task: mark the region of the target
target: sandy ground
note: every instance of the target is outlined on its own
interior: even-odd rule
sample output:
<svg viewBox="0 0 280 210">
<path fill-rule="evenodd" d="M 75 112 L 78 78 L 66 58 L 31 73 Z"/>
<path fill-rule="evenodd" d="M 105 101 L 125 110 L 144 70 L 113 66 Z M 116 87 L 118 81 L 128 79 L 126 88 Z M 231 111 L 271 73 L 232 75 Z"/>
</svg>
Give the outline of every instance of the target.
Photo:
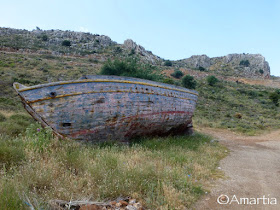
<svg viewBox="0 0 280 210">
<path fill-rule="evenodd" d="M 231 154 L 221 161 L 220 168 L 225 174 L 225 179 L 221 179 L 213 183 L 212 184 L 211 192 L 203 197 L 194 207 L 196 209 L 212 209 L 276 209 L 280 210 L 280 130 L 275 131 L 258 136 L 242 136 L 226 130 L 204 128 L 199 131 L 210 135 L 220 141 L 220 143 L 228 147 Z M 216 201 L 220 195 L 227 195 L 229 203 L 227 204 L 220 204 Z M 227 202 L 227 196 L 222 196 L 220 202 Z M 263 198 L 263 195 L 265 199 L 259 199 L 259 204 L 253 204 L 257 202 L 257 198 Z M 249 201 L 240 199 L 241 198 L 248 198 Z M 269 203 L 275 203 L 276 200 L 277 204 L 275 206 Z"/>
</svg>

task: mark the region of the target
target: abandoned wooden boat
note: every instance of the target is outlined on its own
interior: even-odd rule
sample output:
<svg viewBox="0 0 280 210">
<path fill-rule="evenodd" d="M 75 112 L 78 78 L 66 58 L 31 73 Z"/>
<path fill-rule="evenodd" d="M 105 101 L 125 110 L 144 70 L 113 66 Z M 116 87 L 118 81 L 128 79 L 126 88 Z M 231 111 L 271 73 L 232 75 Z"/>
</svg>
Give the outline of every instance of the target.
<svg viewBox="0 0 280 210">
<path fill-rule="evenodd" d="M 40 122 L 43 127 L 49 126 L 55 134 L 63 138 L 67 137 L 72 139 L 94 141 L 100 141 L 113 140 L 124 141 L 136 136 L 155 135 L 165 135 L 173 133 L 182 133 L 187 132 L 192 125 L 192 117 L 195 107 L 198 95 L 196 91 L 172 85 L 135 78 L 112 76 L 86 76 L 77 80 L 56 82 L 28 87 L 18 83 L 13 84 L 14 87 L 21 99 L 26 110 L 31 114 L 33 118 Z"/>
</svg>

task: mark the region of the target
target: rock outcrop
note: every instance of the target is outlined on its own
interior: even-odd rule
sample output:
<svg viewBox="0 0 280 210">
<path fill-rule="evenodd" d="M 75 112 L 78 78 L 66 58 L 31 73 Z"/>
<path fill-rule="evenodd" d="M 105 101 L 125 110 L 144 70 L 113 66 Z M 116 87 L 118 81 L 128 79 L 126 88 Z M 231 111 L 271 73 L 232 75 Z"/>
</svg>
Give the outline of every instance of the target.
<svg viewBox="0 0 280 210">
<path fill-rule="evenodd" d="M 155 65 L 165 65 L 164 60 L 157 56 L 140 45 L 136 44 L 133 40 L 129 39 L 125 40 L 123 44 L 118 44 L 110 39 L 110 37 L 102 35 L 80 32 L 56 30 L 42 30 L 37 27 L 37 29 L 32 31 L 0 27 L 0 48 L 14 51 L 16 50 L 22 52 L 34 52 L 42 54 L 63 55 L 70 55 L 87 56 L 91 54 L 101 55 L 102 54 L 105 60 L 109 58 L 124 58 L 136 54 L 143 62 Z M 174 61 L 171 62 L 174 67 L 180 67 L 203 70 L 213 71 L 224 76 L 237 76 L 251 78 L 270 78 L 270 68 L 268 63 L 262 55 L 258 54 L 246 54 L 230 54 L 226 56 L 209 58 L 207 55 L 195 55 L 185 59 Z M 67 45 L 62 44 L 64 41 L 68 41 Z"/>
<path fill-rule="evenodd" d="M 186 64 L 189 68 L 194 68 L 198 69 L 199 67 L 208 68 L 211 66 L 211 59 L 206 55 L 194 55 L 189 58 L 182 60 L 182 62 Z"/>
<path fill-rule="evenodd" d="M 186 59 L 180 60 L 175 62 L 178 66 L 196 69 L 203 67 L 204 69 L 213 70 L 221 72 L 225 71 L 230 72 L 234 75 L 237 75 L 241 77 L 254 78 L 270 78 L 270 68 L 268 63 L 262 55 L 258 54 L 246 54 L 230 54 L 226 56 L 209 58 L 207 55 L 196 55 Z"/>
<path fill-rule="evenodd" d="M 4 39 L 2 42 L 0 40 L 0 47 L 13 47 L 21 49 L 42 49 L 51 50 L 53 54 L 57 55 L 58 54 L 68 53 L 77 54 L 87 54 L 94 53 L 99 50 L 103 49 L 110 46 L 116 45 L 117 43 L 111 40 L 110 37 L 102 35 L 80 32 L 56 30 L 45 30 L 37 29 L 32 31 L 16 29 L 8 28 L 0 28 L 0 36 L 1 40 Z M 66 39 L 71 44 L 67 47 L 63 47 L 62 44 Z"/>
<path fill-rule="evenodd" d="M 140 45 L 137 45 L 133 40 L 129 39 L 127 39 L 126 41 L 125 39 L 123 46 L 128 50 L 129 50 L 134 53 L 141 55 L 147 61 L 153 64 L 157 64 L 159 62 L 163 60 L 159 57 L 155 55 L 150 51 L 145 50 L 145 48 Z"/>
</svg>

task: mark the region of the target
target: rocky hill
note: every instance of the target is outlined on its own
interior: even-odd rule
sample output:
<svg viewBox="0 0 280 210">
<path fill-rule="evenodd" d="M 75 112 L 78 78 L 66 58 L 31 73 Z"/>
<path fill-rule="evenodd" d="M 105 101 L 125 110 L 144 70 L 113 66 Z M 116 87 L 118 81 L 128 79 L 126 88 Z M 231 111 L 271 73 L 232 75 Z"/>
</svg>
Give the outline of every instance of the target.
<svg viewBox="0 0 280 210">
<path fill-rule="evenodd" d="M 163 59 L 149 51 L 140 45 L 138 45 L 131 39 L 125 40 L 123 44 L 119 44 L 111 40 L 110 37 L 102 35 L 79 32 L 56 30 L 42 30 L 38 28 L 32 31 L 0 27 L 0 50 L 5 51 L 34 52 L 41 54 L 63 55 L 84 56 L 88 57 L 93 56 L 96 58 L 101 56 L 102 60 L 110 58 L 117 58 L 122 59 L 131 56 L 137 56 L 141 61 L 162 67 L 167 66 L 172 66 L 176 68 L 187 68 L 195 70 L 213 72 L 225 76 L 236 76 L 250 78 L 270 78 L 270 68 L 268 63 L 262 55 L 258 54 L 230 54 L 226 56 L 210 58 L 206 55 L 195 55 L 185 59 L 167 62 Z"/>
<path fill-rule="evenodd" d="M 213 70 L 219 71 L 223 74 L 230 73 L 234 75 L 237 75 L 241 77 L 252 78 L 270 78 L 270 68 L 268 63 L 262 55 L 258 54 L 242 54 L 230 54 L 226 56 L 209 58 L 207 55 L 196 55 L 186 59 L 180 60 L 175 62 L 175 64 L 181 67 L 186 67 L 195 69 L 206 70 Z"/>
</svg>

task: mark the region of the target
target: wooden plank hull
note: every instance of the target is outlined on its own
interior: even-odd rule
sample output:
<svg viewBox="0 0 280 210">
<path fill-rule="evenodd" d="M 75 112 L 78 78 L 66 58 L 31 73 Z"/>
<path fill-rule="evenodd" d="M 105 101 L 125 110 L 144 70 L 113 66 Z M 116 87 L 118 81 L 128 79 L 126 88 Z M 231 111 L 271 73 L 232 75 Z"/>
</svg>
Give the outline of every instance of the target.
<svg viewBox="0 0 280 210">
<path fill-rule="evenodd" d="M 184 132 L 192 125 L 192 117 L 195 107 L 198 95 L 196 91 L 186 89 L 181 87 L 134 78 L 111 76 L 88 76 L 87 78 L 78 80 L 45 84 L 30 87 L 26 87 L 14 82 L 14 87 L 21 98 L 27 111 L 44 126 L 48 125 L 53 129 L 54 133 L 62 137 L 67 137 L 72 139 L 94 141 L 118 140 L 120 141 L 127 140 L 135 136 L 156 135 L 164 135 L 172 133 Z"/>
</svg>

